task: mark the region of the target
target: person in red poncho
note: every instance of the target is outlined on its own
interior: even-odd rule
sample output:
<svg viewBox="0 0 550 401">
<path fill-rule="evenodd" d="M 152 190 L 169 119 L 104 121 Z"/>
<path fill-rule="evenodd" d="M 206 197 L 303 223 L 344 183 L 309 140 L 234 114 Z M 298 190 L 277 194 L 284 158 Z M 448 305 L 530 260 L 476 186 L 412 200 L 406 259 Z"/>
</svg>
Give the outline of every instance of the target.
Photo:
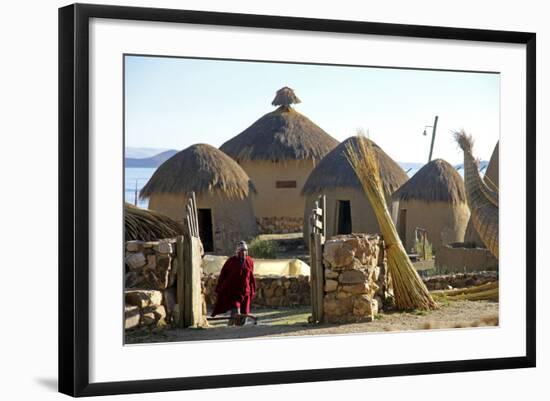
<svg viewBox="0 0 550 401">
<path fill-rule="evenodd" d="M 237 246 L 236 255 L 228 258 L 221 270 L 215 290 L 217 294 L 217 302 L 211 314 L 212 318 L 216 315 L 230 311 L 231 317 L 237 314 L 250 314 L 250 306 L 256 292 L 256 284 L 254 276 L 254 262 L 252 258 L 248 256 L 248 248 L 246 242 L 242 241 Z M 230 318 L 230 324 L 234 321 Z"/>
</svg>

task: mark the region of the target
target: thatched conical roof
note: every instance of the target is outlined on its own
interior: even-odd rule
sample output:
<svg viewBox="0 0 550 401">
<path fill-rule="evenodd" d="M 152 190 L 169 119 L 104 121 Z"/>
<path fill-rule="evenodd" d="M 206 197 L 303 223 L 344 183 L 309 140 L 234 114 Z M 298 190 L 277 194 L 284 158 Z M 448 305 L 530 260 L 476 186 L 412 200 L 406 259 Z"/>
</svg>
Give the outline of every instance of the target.
<svg viewBox="0 0 550 401">
<path fill-rule="evenodd" d="M 125 203 L 124 208 L 125 234 L 125 241 L 135 240 L 146 241 L 152 241 L 160 239 L 171 238 L 175 237 L 184 233 L 182 226 L 168 217 L 158 212 L 139 208 L 128 203 Z"/>
<path fill-rule="evenodd" d="M 290 88 L 281 88 L 273 101 L 273 105 L 281 105 L 276 110 L 263 116 L 242 132 L 222 145 L 220 149 L 238 162 L 249 160 L 283 161 L 288 160 L 302 160 L 307 159 L 320 160 L 339 143 L 339 142 L 306 117 L 293 109 L 289 104 L 299 102 L 299 100 Z"/>
<path fill-rule="evenodd" d="M 272 106 L 289 106 L 292 104 L 296 104 L 301 103 L 301 100 L 295 95 L 294 90 L 290 88 L 285 86 L 277 91 L 274 99 L 272 102 Z"/>
<path fill-rule="evenodd" d="M 456 204 L 466 202 L 466 195 L 464 181 L 454 167 L 444 160 L 440 159 L 436 159 L 425 165 L 420 170 L 395 192 L 394 199 L 406 201 L 411 200 L 419 200 L 429 202 L 441 201 Z"/>
<path fill-rule="evenodd" d="M 216 191 L 229 198 L 243 199 L 249 195 L 250 191 L 255 192 L 254 187 L 245 171 L 231 158 L 213 146 L 205 144 L 195 144 L 179 152 L 166 161 L 158 168 L 140 193 L 140 198 L 146 198 L 156 193 L 181 194 L 187 194 L 193 191 L 197 194 Z"/>
<path fill-rule="evenodd" d="M 386 154 L 378 145 L 368 138 L 362 137 L 354 136 L 347 139 L 326 155 L 310 174 L 303 188 L 302 192 L 304 195 L 321 192 L 326 189 L 339 187 L 346 188 L 352 188 L 363 191 L 361 184 L 346 157 L 347 146 L 348 142 L 357 148 L 358 140 L 366 141 L 371 144 L 376 154 L 379 165 L 381 178 L 385 195 L 389 198 L 393 192 L 409 179 L 401 167 Z"/>
</svg>

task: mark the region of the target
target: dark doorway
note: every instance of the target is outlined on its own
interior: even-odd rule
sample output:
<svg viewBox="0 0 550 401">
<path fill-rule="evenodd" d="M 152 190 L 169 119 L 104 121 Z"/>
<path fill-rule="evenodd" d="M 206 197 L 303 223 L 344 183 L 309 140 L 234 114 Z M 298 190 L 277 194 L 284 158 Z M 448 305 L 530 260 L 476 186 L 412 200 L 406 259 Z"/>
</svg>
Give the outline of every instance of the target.
<svg viewBox="0 0 550 401">
<path fill-rule="evenodd" d="M 337 230 L 337 234 L 349 234 L 352 232 L 351 209 L 350 200 L 338 200 L 338 211 Z"/>
<path fill-rule="evenodd" d="M 400 209 L 398 217 L 398 233 L 402 243 L 405 248 L 406 246 L 406 238 L 407 216 L 407 210 L 405 209 Z"/>
<path fill-rule="evenodd" d="M 198 218 L 199 232 L 200 238 L 204 248 L 204 252 L 210 252 L 214 251 L 213 240 L 212 212 L 211 209 L 198 209 Z"/>
</svg>

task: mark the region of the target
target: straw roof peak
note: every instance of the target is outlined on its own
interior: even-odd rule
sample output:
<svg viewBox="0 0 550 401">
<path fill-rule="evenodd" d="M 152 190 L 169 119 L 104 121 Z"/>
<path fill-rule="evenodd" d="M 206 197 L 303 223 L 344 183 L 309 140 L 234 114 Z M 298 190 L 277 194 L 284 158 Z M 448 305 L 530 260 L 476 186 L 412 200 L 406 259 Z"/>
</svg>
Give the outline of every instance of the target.
<svg viewBox="0 0 550 401">
<path fill-rule="evenodd" d="M 230 199 L 242 199 L 248 196 L 250 191 L 255 192 L 255 188 L 246 173 L 235 161 L 218 149 L 208 144 L 195 144 L 179 152 L 160 165 L 140 193 L 141 198 L 147 198 L 156 193 L 177 194 L 186 194 L 193 192 L 198 194 L 206 192 L 217 192 Z"/>
<path fill-rule="evenodd" d="M 408 180 L 408 177 L 401 167 L 386 154 L 374 141 L 362 136 L 352 136 L 341 143 L 323 158 L 311 173 L 303 187 L 302 194 L 306 195 L 314 193 L 319 193 L 327 189 L 340 187 L 341 188 L 352 188 L 363 191 L 362 186 L 355 172 L 346 157 L 347 147 L 350 145 L 356 148 L 360 140 L 366 142 L 372 146 L 377 158 L 381 180 L 385 196 L 389 199 L 392 193 Z"/>
<path fill-rule="evenodd" d="M 466 203 L 466 193 L 463 179 L 453 166 L 443 159 L 436 159 L 425 165 L 403 185 L 395 192 L 394 199 L 406 201 L 413 200 L 417 200 L 429 202 L 449 202 L 455 204 Z"/>
<path fill-rule="evenodd" d="M 239 134 L 221 145 L 220 149 L 238 162 L 250 160 L 262 160 L 275 162 L 291 160 L 320 160 L 339 143 L 332 137 L 308 118 L 290 107 L 291 103 L 299 103 L 300 101 L 295 95 L 292 89 L 285 87 L 278 91 L 276 97 L 271 104 L 280 106 L 275 110 L 266 114 L 260 118 L 250 126 Z"/>
<path fill-rule="evenodd" d="M 289 87 L 285 86 L 277 91 L 275 97 L 272 102 L 272 106 L 285 106 L 289 107 L 292 104 L 297 104 L 302 102 L 296 95 L 293 89 Z"/>
</svg>

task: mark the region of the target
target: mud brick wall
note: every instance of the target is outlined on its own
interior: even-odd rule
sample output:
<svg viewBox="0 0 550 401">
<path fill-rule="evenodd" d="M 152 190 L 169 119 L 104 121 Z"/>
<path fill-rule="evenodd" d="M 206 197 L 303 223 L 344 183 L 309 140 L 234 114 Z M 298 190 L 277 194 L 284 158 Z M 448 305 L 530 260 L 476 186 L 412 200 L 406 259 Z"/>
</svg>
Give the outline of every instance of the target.
<svg viewBox="0 0 550 401">
<path fill-rule="evenodd" d="M 385 301 L 390 295 L 388 274 L 383 241 L 378 235 L 358 234 L 351 234 L 333 237 L 325 243 L 323 255 L 323 263 L 325 271 L 324 298 L 324 320 L 328 323 L 344 323 L 366 321 L 372 321 L 374 317 L 383 306 Z"/>
<path fill-rule="evenodd" d="M 435 269 L 441 274 L 447 273 L 462 272 L 487 271 L 497 271 L 499 265 L 498 260 L 492 255 L 488 249 L 468 246 L 462 243 L 453 243 L 439 248 L 436 255 L 435 262 Z"/>
<path fill-rule="evenodd" d="M 309 277 L 302 275 L 297 276 L 255 276 L 257 291 L 252 303 L 252 307 L 285 307 L 306 306 L 311 304 L 310 286 Z M 202 284 L 207 306 L 212 308 L 216 301 L 216 297 L 215 288 L 217 283 L 218 275 L 214 274 L 203 275 Z"/>
</svg>

